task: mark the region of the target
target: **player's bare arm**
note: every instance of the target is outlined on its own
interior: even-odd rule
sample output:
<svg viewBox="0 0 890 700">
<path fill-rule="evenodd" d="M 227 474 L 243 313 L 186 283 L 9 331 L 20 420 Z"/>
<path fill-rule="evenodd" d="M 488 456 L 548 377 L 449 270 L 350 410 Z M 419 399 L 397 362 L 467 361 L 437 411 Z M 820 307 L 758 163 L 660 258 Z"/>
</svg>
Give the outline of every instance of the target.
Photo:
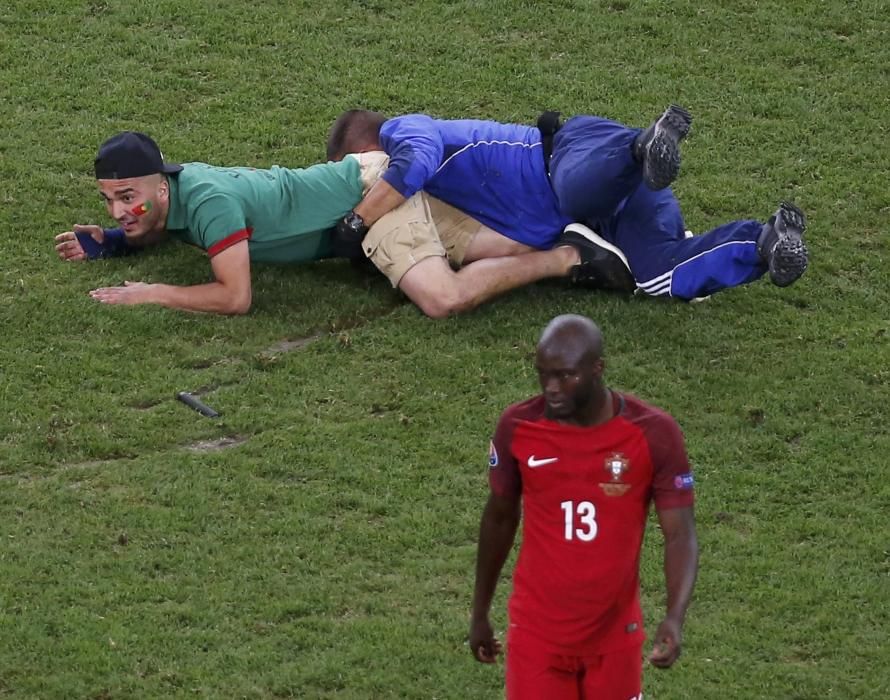
<svg viewBox="0 0 890 700">
<path fill-rule="evenodd" d="M 691 598 L 698 570 L 698 549 L 693 506 L 661 510 L 656 511 L 664 538 L 664 570 L 667 593 L 667 607 L 665 617 L 655 633 L 653 650 L 649 657 L 650 662 L 658 668 L 670 668 L 680 655 L 682 642 L 682 627 Z"/>
<path fill-rule="evenodd" d="M 246 240 L 237 243 L 214 256 L 211 261 L 215 281 L 206 284 L 189 286 L 177 286 L 162 284 L 147 284 L 139 282 L 126 282 L 123 286 L 99 288 L 89 294 L 100 303 L 133 305 L 138 304 L 155 304 L 181 310 L 235 315 L 247 313 L 251 305 L 252 297 L 248 244 Z"/>
<path fill-rule="evenodd" d="M 519 495 L 502 496 L 491 492 L 481 518 L 469 641 L 471 651 L 476 659 L 483 663 L 494 663 L 502 649 L 501 642 L 495 637 L 489 618 L 490 608 L 500 573 L 512 547 L 519 522 L 521 509 Z"/>
</svg>

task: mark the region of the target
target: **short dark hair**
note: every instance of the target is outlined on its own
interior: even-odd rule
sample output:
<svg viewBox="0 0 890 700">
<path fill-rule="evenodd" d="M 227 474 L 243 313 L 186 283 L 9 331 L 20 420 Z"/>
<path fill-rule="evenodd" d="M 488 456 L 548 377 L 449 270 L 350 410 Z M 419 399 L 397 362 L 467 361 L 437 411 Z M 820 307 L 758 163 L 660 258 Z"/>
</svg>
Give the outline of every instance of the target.
<svg viewBox="0 0 890 700">
<path fill-rule="evenodd" d="M 368 149 L 371 145 L 379 147 L 379 133 L 383 124 L 387 119 L 383 114 L 374 111 L 359 109 L 353 109 L 342 113 L 334 122 L 328 134 L 326 155 L 328 160 L 341 160 L 346 154 Z"/>
</svg>

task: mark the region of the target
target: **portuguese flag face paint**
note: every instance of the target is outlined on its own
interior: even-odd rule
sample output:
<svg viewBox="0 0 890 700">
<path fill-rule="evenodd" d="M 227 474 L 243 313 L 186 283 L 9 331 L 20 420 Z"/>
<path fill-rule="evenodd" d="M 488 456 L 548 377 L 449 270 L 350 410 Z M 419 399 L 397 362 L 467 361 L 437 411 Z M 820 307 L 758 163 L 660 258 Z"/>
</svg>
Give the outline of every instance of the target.
<svg viewBox="0 0 890 700">
<path fill-rule="evenodd" d="M 149 200 L 138 205 L 131 210 L 131 213 L 136 216 L 141 216 L 145 214 L 151 210 L 151 203 Z"/>
</svg>

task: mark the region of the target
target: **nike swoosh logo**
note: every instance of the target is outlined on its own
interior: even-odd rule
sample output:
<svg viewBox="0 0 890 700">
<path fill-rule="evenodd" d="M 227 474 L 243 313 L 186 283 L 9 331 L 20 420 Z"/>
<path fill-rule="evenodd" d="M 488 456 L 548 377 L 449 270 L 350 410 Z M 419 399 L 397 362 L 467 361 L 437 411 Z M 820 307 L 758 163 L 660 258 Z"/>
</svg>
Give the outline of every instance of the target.
<svg viewBox="0 0 890 700">
<path fill-rule="evenodd" d="M 559 458 L 552 458 L 536 459 L 534 455 L 531 455 L 528 460 L 528 466 L 531 468 L 535 468 L 556 462 Z"/>
</svg>

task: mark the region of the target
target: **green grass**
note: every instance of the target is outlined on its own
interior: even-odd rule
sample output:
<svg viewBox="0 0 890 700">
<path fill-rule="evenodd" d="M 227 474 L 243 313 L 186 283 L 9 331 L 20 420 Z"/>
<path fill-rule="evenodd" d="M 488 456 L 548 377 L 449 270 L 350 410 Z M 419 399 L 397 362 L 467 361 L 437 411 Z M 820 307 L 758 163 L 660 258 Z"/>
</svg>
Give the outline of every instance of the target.
<svg viewBox="0 0 890 700">
<path fill-rule="evenodd" d="M 539 329 L 557 312 L 584 312 L 599 322 L 607 335 L 610 382 L 673 411 L 683 425 L 697 476 L 702 565 L 682 660 L 670 673 L 645 670 L 647 698 L 884 698 L 889 691 L 890 553 L 887 407 L 890 402 L 886 115 L 890 109 L 890 23 L 885 2 L 646 2 L 639 0 L 520 2 L 132 2 L 13 0 L 0 8 L 0 441 L 0 697 L 499 698 L 503 673 L 473 662 L 465 645 L 478 517 L 485 497 L 487 441 L 501 408 L 536 391 L 530 359 Z M 125 279 L 193 284 L 209 277 L 205 257 L 176 245 L 127 260 L 64 266 L 52 252 L 51 237 L 74 223 L 106 222 L 89 172 L 96 146 L 117 129 L 140 128 L 156 136 L 168 158 L 231 165 L 304 165 L 323 159 L 325 130 L 338 112 L 352 106 L 531 122 L 542 109 L 598 113 L 643 126 L 672 100 L 689 107 L 696 118 L 677 190 L 690 228 L 698 232 L 736 217 L 766 217 L 784 197 L 798 202 L 809 215 L 812 268 L 797 286 L 781 291 L 762 281 L 695 305 L 597 295 L 546 284 L 518 291 L 467 316 L 437 323 L 423 318 L 380 278 L 361 278 L 339 263 L 255 270 L 253 312 L 233 319 L 95 304 L 86 292 Z M 661 612 L 660 537 L 652 525 L 644 552 L 644 599 L 650 630 Z M 180 389 L 201 390 L 223 419 L 206 420 L 172 399 Z M 213 452 L 189 447 L 224 437 L 244 442 Z M 318 335 L 318 339 L 293 352 L 275 351 L 277 343 Z M 506 577 L 494 608 L 497 627 L 505 627 Z"/>
</svg>

